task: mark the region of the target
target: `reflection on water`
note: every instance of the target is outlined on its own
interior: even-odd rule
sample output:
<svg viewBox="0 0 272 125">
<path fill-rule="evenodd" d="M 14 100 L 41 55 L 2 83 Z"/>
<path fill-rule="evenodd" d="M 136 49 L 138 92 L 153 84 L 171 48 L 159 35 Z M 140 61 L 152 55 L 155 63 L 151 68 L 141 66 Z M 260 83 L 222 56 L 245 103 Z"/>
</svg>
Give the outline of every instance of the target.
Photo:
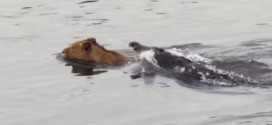
<svg viewBox="0 0 272 125">
<path fill-rule="evenodd" d="M 67 65 L 67 66 L 71 66 L 72 68 L 72 73 L 78 74 L 80 76 L 90 76 L 99 74 L 107 72 L 106 70 L 95 70 L 97 69 L 82 66 L 70 64 L 71 65 Z"/>
<path fill-rule="evenodd" d="M 220 68 L 245 74 L 253 78 L 269 83 L 272 79 L 272 50 L 271 31 L 272 9 L 270 0 L 237 0 L 233 2 L 226 0 L 67 0 L 63 1 L 57 0 L 44 1 L 40 0 L 1 0 L 0 5 L 0 54 L 1 58 L 0 65 L 0 125 L 7 125 L 222 125 L 266 125 L 271 124 L 272 98 L 271 88 L 264 89 L 243 86 L 230 88 L 197 89 L 181 86 L 173 79 L 157 76 L 144 76 L 151 79 L 136 78 L 132 80 L 129 76 L 130 70 L 126 71 L 126 67 L 115 68 L 90 64 L 80 64 L 73 62 L 56 60 L 54 55 L 50 54 L 59 52 L 71 42 L 90 37 L 96 37 L 101 44 L 106 44 L 108 49 L 128 49 L 129 41 L 139 41 L 146 45 L 162 47 L 175 46 L 183 49 L 188 48 L 191 52 L 213 60 L 213 64 Z M 130 51 L 121 50 L 125 54 L 134 54 Z M 85 75 L 96 75 L 90 77 Z M 69 62 L 69 66 L 64 66 Z"/>
<path fill-rule="evenodd" d="M 100 65 L 90 62 L 83 61 L 79 60 L 71 59 L 63 57 L 62 54 L 58 53 L 59 54 L 56 54 L 57 59 L 65 63 L 65 66 L 71 66 L 72 70 L 71 72 L 75 74 L 77 74 L 77 76 L 90 76 L 99 74 L 107 72 L 108 71 L 104 69 L 100 69 L 98 68 L 105 67 L 105 65 Z"/>
</svg>

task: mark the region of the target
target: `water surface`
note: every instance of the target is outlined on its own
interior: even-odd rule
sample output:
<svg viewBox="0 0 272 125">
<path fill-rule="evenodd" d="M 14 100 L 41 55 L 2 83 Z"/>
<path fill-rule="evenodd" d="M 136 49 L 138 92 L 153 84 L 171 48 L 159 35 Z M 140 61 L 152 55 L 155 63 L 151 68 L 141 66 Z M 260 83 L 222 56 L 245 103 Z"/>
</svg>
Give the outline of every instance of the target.
<svg viewBox="0 0 272 125">
<path fill-rule="evenodd" d="M 132 1 L 124 0 L 92 0 L 88 1 L 80 0 L 68 0 L 64 1 L 50 0 L 46 1 L 38 0 L 2 0 L 0 6 L 0 54 L 2 58 L 0 62 L 0 125 L 7 125 L 102 125 L 204 125 L 216 125 L 220 124 L 229 125 L 260 125 L 272 124 L 271 88 L 256 88 L 243 86 L 232 88 L 197 89 L 179 85 L 172 79 L 157 76 L 153 79 L 139 79 L 133 80 L 129 77 L 130 67 L 103 69 L 105 68 L 96 69 L 88 75 L 79 75 L 80 69 L 74 69 L 55 57 L 64 48 L 76 40 L 94 37 L 108 49 L 121 50 L 125 53 L 130 52 L 127 45 L 131 41 L 138 41 L 146 45 L 163 47 L 176 46 L 188 48 L 194 53 L 216 60 L 222 60 L 217 63 L 221 68 L 236 71 L 266 82 L 271 81 L 272 15 L 271 1 L 265 0 L 238 0 L 231 2 L 224 0 L 136 0 Z"/>
</svg>

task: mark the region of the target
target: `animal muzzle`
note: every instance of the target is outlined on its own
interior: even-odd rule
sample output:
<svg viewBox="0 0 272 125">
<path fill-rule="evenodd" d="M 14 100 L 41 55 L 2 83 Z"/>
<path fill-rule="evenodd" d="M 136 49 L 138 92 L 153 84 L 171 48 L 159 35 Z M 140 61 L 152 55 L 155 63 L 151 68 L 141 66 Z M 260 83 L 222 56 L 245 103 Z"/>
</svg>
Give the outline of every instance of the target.
<svg viewBox="0 0 272 125">
<path fill-rule="evenodd" d="M 134 41 L 129 43 L 129 47 L 133 48 L 133 50 L 137 52 L 141 52 L 146 50 L 150 50 L 152 48 L 144 46 L 137 42 Z"/>
<path fill-rule="evenodd" d="M 66 56 L 69 52 L 67 48 L 66 48 L 62 51 L 62 55 L 65 56 Z"/>
</svg>

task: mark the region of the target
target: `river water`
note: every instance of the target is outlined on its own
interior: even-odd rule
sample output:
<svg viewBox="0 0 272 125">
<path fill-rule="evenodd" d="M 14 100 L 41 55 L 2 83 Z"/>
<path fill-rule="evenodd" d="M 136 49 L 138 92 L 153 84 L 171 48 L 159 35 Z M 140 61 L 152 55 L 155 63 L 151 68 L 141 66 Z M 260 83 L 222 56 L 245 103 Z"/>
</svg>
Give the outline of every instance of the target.
<svg viewBox="0 0 272 125">
<path fill-rule="evenodd" d="M 7 125 L 223 125 L 267 125 L 272 124 L 272 91 L 270 87 L 271 82 L 272 52 L 272 2 L 268 0 L 238 0 L 234 1 L 222 0 L 110 0 L 92 0 L 88 1 L 72 0 L 61 1 L 55 0 L 11 0 L 0 0 L 0 54 L 2 58 L 0 62 L 0 125 Z M 129 75 L 131 66 L 117 68 L 99 69 L 86 75 L 80 75 L 80 69 L 75 69 L 58 59 L 57 55 L 67 46 L 77 40 L 89 37 L 95 37 L 99 43 L 109 49 L 118 50 L 127 55 L 131 51 L 128 46 L 129 41 L 137 41 L 145 45 L 163 47 L 175 46 L 189 49 L 193 53 L 215 60 L 220 60 L 213 65 L 217 65 L 223 69 L 239 72 L 268 84 L 268 88 L 251 87 L 243 86 L 226 88 L 222 87 L 198 89 L 177 84 L 175 80 L 159 76 L 152 79 L 131 79 Z"/>
</svg>

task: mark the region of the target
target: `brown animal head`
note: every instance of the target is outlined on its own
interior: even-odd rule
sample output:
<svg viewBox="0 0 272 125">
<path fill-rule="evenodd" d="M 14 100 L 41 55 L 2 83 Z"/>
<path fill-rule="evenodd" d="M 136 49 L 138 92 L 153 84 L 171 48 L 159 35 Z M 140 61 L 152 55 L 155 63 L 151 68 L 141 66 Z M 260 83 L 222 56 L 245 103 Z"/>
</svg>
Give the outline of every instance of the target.
<svg viewBox="0 0 272 125">
<path fill-rule="evenodd" d="M 115 65 L 119 65 L 123 64 L 129 60 L 128 58 L 118 53 L 113 51 L 107 50 L 103 47 L 97 43 L 95 38 L 89 38 L 84 40 L 78 41 L 74 43 L 70 46 L 64 49 L 63 52 L 64 56 L 71 59 L 75 59 L 80 60 L 93 62 L 97 63 Z"/>
</svg>

